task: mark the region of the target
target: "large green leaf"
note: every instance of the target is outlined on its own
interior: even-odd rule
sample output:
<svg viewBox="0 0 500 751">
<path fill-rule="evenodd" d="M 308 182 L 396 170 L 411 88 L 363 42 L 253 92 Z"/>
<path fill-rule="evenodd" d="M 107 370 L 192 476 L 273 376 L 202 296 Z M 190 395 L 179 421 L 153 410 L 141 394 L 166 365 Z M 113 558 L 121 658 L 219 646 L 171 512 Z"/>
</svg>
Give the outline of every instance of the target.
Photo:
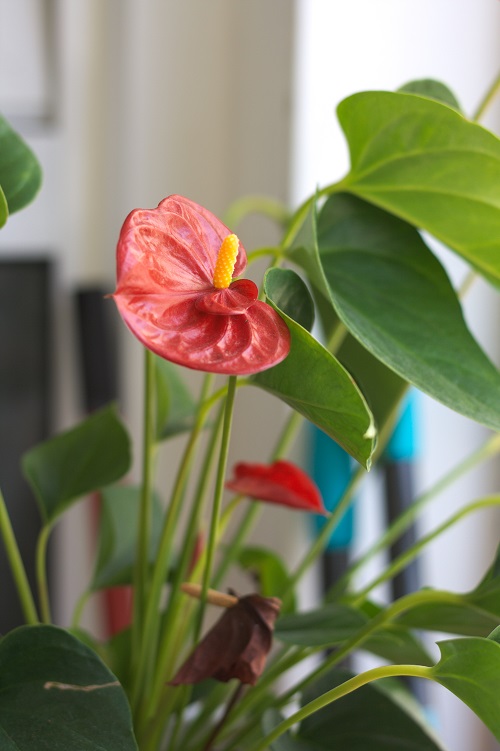
<svg viewBox="0 0 500 751">
<path fill-rule="evenodd" d="M 0 227 L 5 224 L 8 214 L 19 210 L 32 201 L 40 187 L 42 178 L 40 165 L 33 153 L 23 140 L 10 126 L 4 118 L 0 115 Z"/>
<path fill-rule="evenodd" d="M 349 606 L 340 604 L 329 604 L 317 610 L 281 616 L 276 625 L 275 637 L 285 643 L 305 647 L 332 647 L 340 644 L 354 636 L 358 631 L 368 623 L 369 617 L 364 613 Z M 360 648 L 378 655 L 394 663 L 429 665 L 434 664 L 422 645 L 409 629 L 397 624 L 388 624 L 375 633 L 362 643 Z M 378 608 L 374 608 L 373 616 L 378 612 Z"/>
<path fill-rule="evenodd" d="M 454 410 L 496 430 L 500 429 L 500 374 L 478 345 L 466 326 L 457 297 L 442 266 L 427 247 L 416 230 L 406 223 L 352 196 L 341 194 L 330 197 L 321 212 L 318 223 L 319 256 L 332 301 L 339 315 L 351 333 L 377 358 L 403 378 Z"/>
<path fill-rule="evenodd" d="M 441 659 L 432 671 L 434 679 L 453 693 L 472 709 L 491 731 L 500 741 L 500 713 L 499 709 L 500 691 L 500 644 L 491 639 L 467 638 L 438 643 L 441 653 Z"/>
<path fill-rule="evenodd" d="M 3 751 L 64 751 L 80 749 L 87 751 L 138 751 L 133 734 L 131 715 L 125 693 L 116 678 L 95 653 L 66 631 L 50 626 L 26 626 L 11 632 L 0 642 L 0 746 Z"/>
<path fill-rule="evenodd" d="M 133 567 L 136 554 L 141 488 L 128 486 L 110 486 L 101 492 L 101 515 L 100 519 L 97 558 L 90 589 L 97 590 L 109 587 L 131 584 Z M 162 527 L 163 512 L 158 495 L 153 494 L 152 519 L 148 553 L 151 564 L 155 559 Z"/>
<path fill-rule="evenodd" d="M 426 728 L 423 719 L 409 697 L 402 700 L 398 698 L 401 691 L 397 692 L 391 682 L 384 681 L 367 685 L 345 696 L 306 718 L 301 724 L 296 734 L 282 737 L 272 744 L 274 751 L 330 751 L 334 749 L 353 751 L 390 751 L 442 751 L 443 747 L 435 738 L 430 728 Z M 331 671 L 304 692 L 302 703 L 306 704 L 341 684 L 351 676 L 345 671 Z M 268 733 L 277 722 L 272 715 L 268 720 Z"/>
<path fill-rule="evenodd" d="M 351 158 L 351 171 L 339 185 L 340 189 L 349 191 L 397 215 L 418 227 L 425 229 L 460 254 L 485 275 L 500 281 L 500 142 L 494 135 L 444 104 L 412 94 L 373 91 L 356 94 L 341 102 L 337 111 L 339 120 L 348 141 Z"/>
<path fill-rule="evenodd" d="M 129 470 L 131 459 L 129 437 L 113 406 L 109 406 L 97 412 L 76 427 L 38 445 L 23 456 L 23 470 L 35 493 L 45 523 L 51 523 L 74 501 L 84 495 L 117 481 Z"/>
<path fill-rule="evenodd" d="M 276 395 L 338 442 L 344 449 L 362 464 L 368 468 L 375 444 L 375 430 L 372 416 L 360 391 L 347 371 L 309 332 L 280 310 L 291 332 L 291 350 L 286 359 L 276 366 L 255 376 L 252 380 L 254 384 Z M 279 310 L 273 299 L 274 282 L 281 276 L 279 269 L 273 269 L 271 274 L 266 274 L 265 289 L 271 303 Z"/>
</svg>

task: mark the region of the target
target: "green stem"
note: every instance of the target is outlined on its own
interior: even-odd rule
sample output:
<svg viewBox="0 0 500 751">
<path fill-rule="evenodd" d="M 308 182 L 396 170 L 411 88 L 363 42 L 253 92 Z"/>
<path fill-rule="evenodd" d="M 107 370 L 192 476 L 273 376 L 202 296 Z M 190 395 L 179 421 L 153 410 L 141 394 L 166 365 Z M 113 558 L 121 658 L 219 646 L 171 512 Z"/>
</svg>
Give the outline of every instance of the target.
<svg viewBox="0 0 500 751">
<path fill-rule="evenodd" d="M 275 702 L 281 706 L 287 703 L 296 694 L 301 692 L 311 683 L 318 679 L 341 661 L 355 649 L 359 648 L 372 634 L 402 614 L 422 604 L 441 603 L 460 605 L 464 602 L 463 596 L 445 591 L 424 589 L 404 596 L 385 609 L 381 611 L 360 629 L 337 650 L 327 657 L 318 668 L 290 689 Z"/>
<path fill-rule="evenodd" d="M 51 615 L 46 566 L 46 560 L 48 539 L 52 528 L 52 524 L 48 523 L 42 527 L 38 537 L 36 552 L 36 573 L 41 616 L 43 623 L 50 624 L 52 620 Z"/>
<path fill-rule="evenodd" d="M 214 426 L 208 444 L 207 450 L 190 516 L 186 528 L 186 533 L 181 548 L 181 557 L 176 569 L 170 592 L 168 607 L 162 627 L 162 632 L 151 697 L 149 701 L 149 716 L 154 717 L 168 671 L 169 663 L 175 655 L 173 655 L 172 645 L 180 627 L 178 621 L 180 606 L 180 586 L 187 576 L 189 567 L 195 547 L 196 537 L 199 531 L 199 520 L 203 506 L 213 458 L 217 444 L 217 438 L 225 411 L 221 409 Z"/>
<path fill-rule="evenodd" d="M 266 751 L 282 734 L 314 713 L 322 709 L 338 699 L 369 683 L 383 678 L 409 676 L 433 680 L 433 668 L 416 665 L 388 665 L 374 668 L 354 677 L 310 702 L 284 720 L 256 744 L 249 751 Z"/>
<path fill-rule="evenodd" d="M 92 593 L 90 590 L 85 590 L 79 597 L 75 606 L 71 623 L 71 628 L 74 629 L 78 628 L 80 622 L 82 617 L 83 611 Z"/>
<path fill-rule="evenodd" d="M 496 77 L 480 103 L 472 117 L 472 120 L 476 121 L 480 120 L 491 103 L 497 94 L 500 90 L 500 72 Z"/>
<path fill-rule="evenodd" d="M 465 459 L 461 461 L 433 485 L 430 489 L 419 496 L 387 529 L 371 547 L 356 561 L 351 564 L 348 570 L 336 583 L 327 594 L 326 601 L 334 601 L 346 589 L 354 574 L 380 551 L 390 545 L 408 529 L 424 508 L 433 498 L 468 472 L 478 464 L 492 457 L 500 451 L 500 434 L 495 434 L 486 441 L 480 448 Z"/>
<path fill-rule="evenodd" d="M 233 202 L 225 214 L 224 219 L 225 224 L 232 228 L 236 227 L 246 215 L 253 213 L 258 213 L 267 216 L 278 223 L 281 226 L 285 226 L 289 218 L 289 212 L 286 206 L 282 202 L 263 196 L 250 195 Z"/>
<path fill-rule="evenodd" d="M 235 397 L 237 376 L 230 376 L 228 380 L 228 386 L 224 416 L 217 474 L 214 495 L 209 534 L 207 542 L 206 556 L 198 618 L 195 634 L 195 641 L 198 641 L 202 627 L 208 589 L 209 589 L 218 535 L 219 520 L 225 481 L 233 412 Z"/>
<path fill-rule="evenodd" d="M 25 619 L 28 624 L 34 625 L 39 622 L 38 615 L 29 583 L 8 513 L 3 495 L 0 490 L 0 533 L 2 537 L 16 587 Z"/>
<path fill-rule="evenodd" d="M 139 513 L 137 551 L 133 578 L 134 592 L 134 612 L 132 632 L 132 662 L 139 649 L 140 636 L 142 632 L 146 598 L 149 556 L 149 549 L 151 526 L 153 470 L 155 442 L 155 378 L 154 355 L 150 350 L 144 349 L 144 417 L 141 500 Z"/>
<path fill-rule="evenodd" d="M 200 411 L 195 425 L 192 430 L 178 469 L 170 503 L 165 518 L 147 599 L 139 655 L 139 659 L 135 662 L 133 673 L 135 681 L 132 694 L 132 704 L 136 709 L 139 702 L 146 671 L 150 668 L 155 654 L 157 645 L 158 623 L 161 616 L 159 610 L 161 593 L 165 580 L 172 551 L 172 544 L 176 530 L 178 516 L 191 463 L 204 423 L 207 412 L 205 405 Z"/>
<path fill-rule="evenodd" d="M 473 503 L 469 504 L 461 509 L 440 525 L 434 530 L 423 537 L 396 558 L 393 561 L 386 570 L 356 594 L 353 600 L 349 600 L 349 604 L 356 607 L 362 604 L 368 594 L 376 587 L 386 581 L 391 579 L 395 576 L 423 551 L 424 547 L 439 536 L 448 529 L 475 511 L 500 505 L 500 496 L 493 496 Z"/>
<path fill-rule="evenodd" d="M 291 594 L 295 586 L 304 574 L 326 547 L 331 536 L 334 531 L 353 501 L 354 491 L 361 480 L 365 477 L 366 473 L 363 467 L 359 467 L 352 476 L 343 496 L 335 508 L 332 512 L 323 528 L 312 544 L 292 575 L 289 578 L 286 589 L 282 596 L 284 603 Z"/>
</svg>

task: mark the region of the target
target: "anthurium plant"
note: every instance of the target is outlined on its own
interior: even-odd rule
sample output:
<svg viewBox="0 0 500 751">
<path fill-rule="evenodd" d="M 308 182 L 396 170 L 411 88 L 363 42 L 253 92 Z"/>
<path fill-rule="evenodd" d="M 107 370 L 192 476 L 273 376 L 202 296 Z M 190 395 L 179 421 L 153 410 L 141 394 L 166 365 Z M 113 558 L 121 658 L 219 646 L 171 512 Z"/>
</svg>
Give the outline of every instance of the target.
<svg viewBox="0 0 500 751">
<path fill-rule="evenodd" d="M 36 553 L 38 592 L 31 592 L 3 498 L 0 504 L 0 531 L 27 622 L 0 640 L 0 746 L 3 751 L 178 751 L 309 751 L 327 749 L 386 751 L 390 748 L 432 751 L 443 748 L 408 689 L 408 678 L 441 684 L 469 706 L 500 741 L 500 556 L 496 558 L 472 592 L 454 593 L 425 586 L 385 604 L 372 593 L 417 558 L 429 542 L 466 516 L 500 504 L 500 495 L 474 499 L 391 561 L 374 581 L 360 588 L 355 574 L 381 550 L 391 547 L 445 486 L 500 450 L 500 374 L 466 325 L 459 301 L 466 288 L 456 289 L 427 241 L 432 236 L 470 265 L 469 281 L 481 275 L 496 289 L 500 284 L 500 140 L 477 122 L 500 84 L 497 80 L 474 118 L 465 117 L 451 91 L 435 81 L 416 81 L 396 92 L 372 91 L 355 94 L 340 103 L 337 112 L 350 151 L 351 169 L 341 181 L 322 187 L 294 211 L 279 211 L 280 245 L 247 251 L 236 231 L 242 204 L 230 208 L 225 222 L 187 197 L 169 195 L 156 208 L 132 210 L 117 240 L 117 284 L 109 296 L 129 330 L 144 346 L 144 419 L 141 484 L 128 482 L 132 440 L 115 404 L 103 408 L 72 429 L 32 448 L 21 460 L 43 523 Z M 410 385 L 491 430 L 487 443 L 419 496 L 337 579 L 312 611 L 299 610 L 295 590 L 305 572 L 315 563 L 352 502 L 354 491 L 383 453 Z M 63 513 L 86 494 L 98 492 L 102 502 L 94 571 L 68 629 L 53 623 L 46 572 L 47 540 Z M 233 410 L 240 389 L 262 389 L 288 405 L 287 416 L 277 429 L 273 453 L 252 464 L 243 455 L 233 468 L 227 465 Z M 352 457 L 352 478 L 334 511 L 327 511 L 315 482 L 287 456 L 298 429 L 305 421 L 313 424 Z M 281 514 L 320 515 L 323 525 L 294 571 L 288 570 L 275 551 L 249 544 L 249 529 L 268 504 L 279 504 Z M 0 222 L 34 198 L 41 181 L 37 159 L 4 119 L 0 121 Z M 133 614 L 129 625 L 104 643 L 82 629 L 79 618 L 90 594 L 118 585 L 133 587 Z M 155 485 L 155 458 L 159 445 L 184 432 L 184 450 L 169 499 Z M 253 569 L 259 573 L 252 591 L 232 592 L 225 583 L 233 567 Z M 266 255 L 270 263 L 259 285 L 245 276 L 248 265 Z M 351 657 L 360 650 L 376 655 L 373 668 L 357 673 Z M 186 368 L 200 372 L 199 393 L 191 393 L 183 377 Z M 428 648 L 437 631 L 439 650 Z"/>
</svg>

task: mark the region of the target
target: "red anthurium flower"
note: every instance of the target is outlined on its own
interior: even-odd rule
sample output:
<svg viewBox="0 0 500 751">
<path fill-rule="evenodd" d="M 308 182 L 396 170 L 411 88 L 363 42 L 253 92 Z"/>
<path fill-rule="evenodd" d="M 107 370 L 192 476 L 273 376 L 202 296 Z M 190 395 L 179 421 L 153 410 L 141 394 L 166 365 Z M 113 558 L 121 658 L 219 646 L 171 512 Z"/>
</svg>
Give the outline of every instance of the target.
<svg viewBox="0 0 500 751">
<path fill-rule="evenodd" d="M 156 209 L 138 209 L 131 212 L 122 227 L 117 248 L 117 289 L 113 296 L 123 319 L 134 334 L 145 346 L 165 359 L 198 370 L 231 375 L 248 375 L 262 371 L 282 361 L 290 350 L 290 336 L 287 326 L 271 306 L 257 300 L 258 290 L 253 281 L 242 279 L 232 281 L 233 276 L 241 275 L 246 266 L 246 253 L 238 238 L 208 210 L 181 196 L 170 196 L 162 201 Z"/>
<path fill-rule="evenodd" d="M 283 460 L 279 460 L 270 465 L 243 463 L 237 463 L 233 469 L 234 479 L 225 483 L 225 487 L 239 494 L 243 494 L 259 500 L 287 506 L 291 508 L 303 510 L 326 515 L 326 511 L 318 488 L 305 472 L 290 462 Z"/>
</svg>

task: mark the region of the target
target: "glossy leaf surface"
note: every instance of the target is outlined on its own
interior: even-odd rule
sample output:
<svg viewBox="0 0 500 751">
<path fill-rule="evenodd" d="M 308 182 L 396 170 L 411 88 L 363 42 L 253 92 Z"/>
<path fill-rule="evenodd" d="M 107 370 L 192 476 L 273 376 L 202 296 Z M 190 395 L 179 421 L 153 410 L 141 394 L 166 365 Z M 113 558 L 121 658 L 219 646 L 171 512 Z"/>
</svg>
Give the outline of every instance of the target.
<svg viewBox="0 0 500 751">
<path fill-rule="evenodd" d="M 410 225 L 363 201 L 347 195 L 335 195 L 330 198 L 321 211 L 318 222 L 319 259 L 333 305 L 349 331 L 376 357 L 401 377 L 452 409 L 494 429 L 500 429 L 500 374 L 478 345 L 466 326 L 458 300 L 443 268 L 414 229 Z M 310 248 L 306 258 L 303 251 L 300 260 L 309 264 L 318 263 L 318 256 Z"/>
<path fill-rule="evenodd" d="M 42 176 L 40 165 L 34 154 L 17 132 L 13 130 L 6 120 L 0 115 L 0 227 L 5 224 L 9 213 L 13 213 L 23 208 L 32 201 L 41 186 Z"/>
<path fill-rule="evenodd" d="M 500 141 L 494 135 L 475 123 L 471 123 L 451 108 L 436 101 L 411 94 L 373 91 L 356 94 L 341 102 L 337 110 L 339 120 L 348 141 L 351 158 L 351 171 L 341 184 L 343 188 L 429 232 L 461 255 L 481 272 L 500 282 Z"/>
<path fill-rule="evenodd" d="M 500 741 L 500 714 L 498 705 L 500 693 L 500 644 L 493 640 L 476 638 L 455 639 L 437 644 L 441 651 L 441 659 L 433 670 L 433 678 L 453 693 L 473 710 L 492 732 Z"/>
<path fill-rule="evenodd" d="M 98 411 L 75 428 L 60 434 L 28 451 L 23 457 L 23 470 L 34 491 L 45 523 L 51 523 L 74 501 L 87 494 L 119 480 L 128 470 L 131 462 L 129 437 L 115 410 L 112 406 Z"/>
<path fill-rule="evenodd" d="M 91 585 L 92 591 L 110 587 L 132 584 L 133 564 L 136 556 L 139 512 L 141 492 L 141 488 L 128 486 L 111 486 L 101 491 L 101 514 L 99 526 L 97 559 Z M 148 548 L 150 562 L 155 561 L 162 524 L 163 514 L 159 498 L 153 494 L 151 530 Z"/>
<path fill-rule="evenodd" d="M 3 751 L 50 751 L 81 748 L 87 751 L 138 751 L 133 734 L 131 715 L 125 693 L 115 677 L 89 648 L 65 631 L 51 626 L 21 627 L 5 636 L 0 644 L 0 746 Z"/>
<path fill-rule="evenodd" d="M 309 332 L 282 312 L 291 333 L 291 350 L 286 360 L 269 370 L 259 374 L 254 378 L 253 383 L 280 398 L 338 442 L 342 447 L 362 464 L 368 467 L 375 444 L 375 433 L 372 416 L 360 391 L 347 371 Z M 265 278 L 266 293 L 272 291 L 267 289 L 267 277 Z"/>
</svg>

